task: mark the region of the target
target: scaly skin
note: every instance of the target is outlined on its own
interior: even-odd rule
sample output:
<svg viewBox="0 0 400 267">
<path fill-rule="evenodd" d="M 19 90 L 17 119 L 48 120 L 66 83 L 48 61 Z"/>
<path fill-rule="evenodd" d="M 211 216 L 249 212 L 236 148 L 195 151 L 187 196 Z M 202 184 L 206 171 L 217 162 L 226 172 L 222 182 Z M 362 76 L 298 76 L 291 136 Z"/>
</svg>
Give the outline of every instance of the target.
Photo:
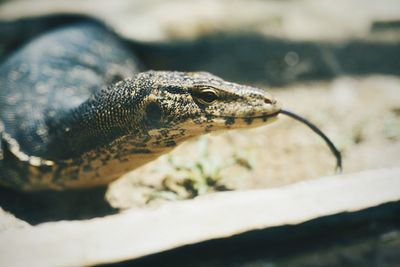
<svg viewBox="0 0 400 267">
<path fill-rule="evenodd" d="M 124 46 L 115 35 L 103 26 L 96 23 L 85 22 L 50 32 L 26 45 L 10 57 L 0 68 L 0 114 L 3 125 L 2 138 L 3 160 L 0 160 L 0 184 L 24 191 L 48 189 L 59 189 L 91 187 L 108 184 L 127 172 L 155 159 L 188 139 L 214 131 L 262 126 L 275 120 L 280 110 L 280 105 L 271 95 L 260 89 L 228 82 L 206 72 L 140 71 L 136 58 Z"/>
</svg>

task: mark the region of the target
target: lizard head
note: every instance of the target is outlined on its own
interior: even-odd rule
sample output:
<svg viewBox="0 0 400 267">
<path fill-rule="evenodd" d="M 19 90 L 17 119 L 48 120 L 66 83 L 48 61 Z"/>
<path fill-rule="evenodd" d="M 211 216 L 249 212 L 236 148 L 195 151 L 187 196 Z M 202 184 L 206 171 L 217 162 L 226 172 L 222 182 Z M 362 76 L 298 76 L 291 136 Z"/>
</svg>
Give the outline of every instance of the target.
<svg viewBox="0 0 400 267">
<path fill-rule="evenodd" d="M 145 124 L 159 134 L 160 130 L 179 131 L 185 138 L 196 136 L 204 133 L 228 129 L 250 128 L 264 125 L 275 120 L 280 111 L 280 104 L 268 93 L 260 89 L 229 82 L 206 72 L 180 72 L 158 71 L 142 72 L 136 79 L 145 81 L 150 88 L 149 92 L 142 102 L 142 107 L 146 120 Z"/>
</svg>

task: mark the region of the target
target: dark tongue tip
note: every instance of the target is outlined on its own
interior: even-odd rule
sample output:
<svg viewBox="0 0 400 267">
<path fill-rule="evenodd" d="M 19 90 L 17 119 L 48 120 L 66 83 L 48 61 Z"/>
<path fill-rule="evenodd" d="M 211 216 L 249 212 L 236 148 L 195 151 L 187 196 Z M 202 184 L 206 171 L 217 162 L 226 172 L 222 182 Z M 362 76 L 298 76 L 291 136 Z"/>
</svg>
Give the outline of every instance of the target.
<svg viewBox="0 0 400 267">
<path fill-rule="evenodd" d="M 334 155 L 336 159 L 336 164 L 335 173 L 337 174 L 341 173 L 343 169 L 342 166 L 342 158 L 341 153 L 336 147 L 332 141 L 316 126 L 310 122 L 306 119 L 290 111 L 283 109 L 282 108 L 280 113 L 288 116 L 305 124 L 306 125 L 318 135 L 323 139 L 330 149 L 331 151 Z"/>
</svg>

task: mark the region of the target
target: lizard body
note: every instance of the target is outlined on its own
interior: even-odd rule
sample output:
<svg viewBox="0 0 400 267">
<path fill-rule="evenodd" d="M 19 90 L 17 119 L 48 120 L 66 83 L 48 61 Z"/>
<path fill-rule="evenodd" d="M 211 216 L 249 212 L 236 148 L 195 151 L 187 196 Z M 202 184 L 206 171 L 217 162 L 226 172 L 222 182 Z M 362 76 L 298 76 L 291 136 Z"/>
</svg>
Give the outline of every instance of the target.
<svg viewBox="0 0 400 267">
<path fill-rule="evenodd" d="M 47 189 L 61 190 L 69 188 L 83 188 L 108 184 L 127 172 L 141 166 L 167 152 L 186 140 L 210 132 L 231 129 L 257 127 L 274 121 L 280 111 L 280 104 L 264 90 L 225 81 L 220 78 L 205 72 L 145 71 L 136 57 L 115 34 L 102 24 L 89 20 L 55 28 L 33 39 L 10 55 L 0 66 L 0 135 L 1 139 L 0 154 L 0 184 L 20 190 L 28 191 Z"/>
</svg>

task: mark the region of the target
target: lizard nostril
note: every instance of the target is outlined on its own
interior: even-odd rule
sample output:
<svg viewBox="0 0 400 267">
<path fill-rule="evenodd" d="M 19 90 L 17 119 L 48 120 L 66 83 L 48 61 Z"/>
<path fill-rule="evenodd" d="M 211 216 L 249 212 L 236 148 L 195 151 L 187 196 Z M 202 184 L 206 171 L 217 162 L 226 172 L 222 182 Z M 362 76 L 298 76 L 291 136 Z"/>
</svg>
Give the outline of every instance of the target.
<svg viewBox="0 0 400 267">
<path fill-rule="evenodd" d="M 265 98 L 264 101 L 266 104 L 275 104 L 276 102 L 277 101 L 273 99 Z"/>
</svg>

